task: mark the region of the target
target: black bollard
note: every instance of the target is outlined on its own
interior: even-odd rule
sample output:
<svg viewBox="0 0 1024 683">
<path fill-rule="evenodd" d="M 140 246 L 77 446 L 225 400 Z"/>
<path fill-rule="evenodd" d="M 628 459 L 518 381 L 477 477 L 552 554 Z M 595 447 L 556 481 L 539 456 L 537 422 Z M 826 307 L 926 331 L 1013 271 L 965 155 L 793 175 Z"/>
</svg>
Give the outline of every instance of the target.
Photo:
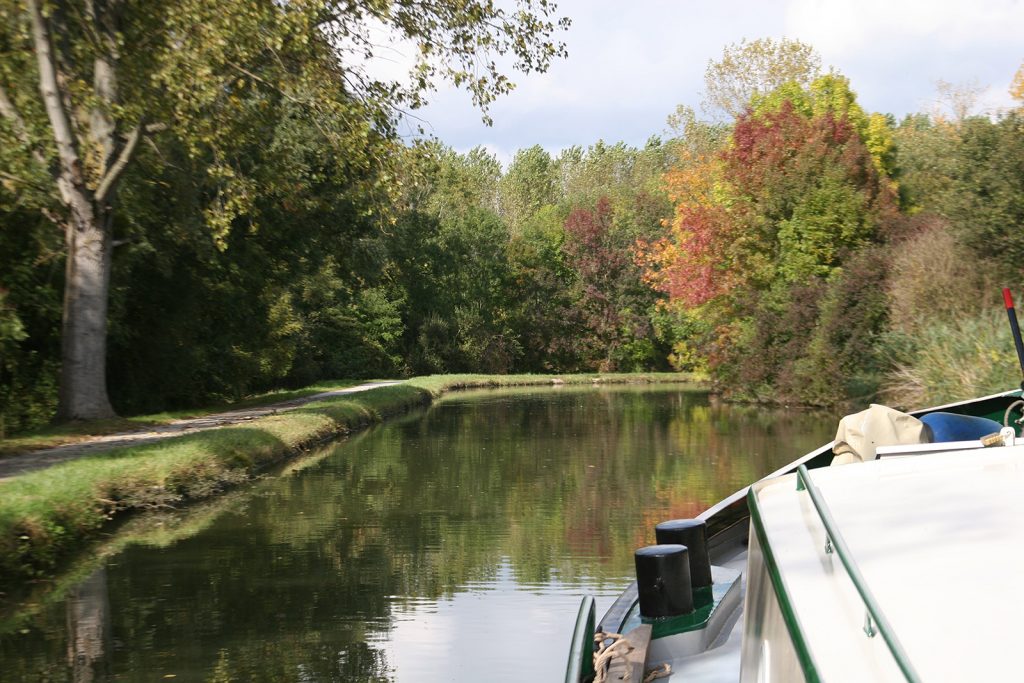
<svg viewBox="0 0 1024 683">
<path fill-rule="evenodd" d="M 692 612 L 694 607 L 690 578 L 690 571 L 687 547 L 676 544 L 646 546 L 635 551 L 635 560 L 640 609 L 641 615 L 645 617 L 658 617 L 675 616 Z"/>
<path fill-rule="evenodd" d="M 707 550 L 706 527 L 704 520 L 696 519 L 680 519 L 663 522 L 657 525 L 655 531 L 657 544 L 678 544 L 686 546 L 689 551 L 690 574 L 694 590 L 712 585 L 711 567 Z"/>
</svg>

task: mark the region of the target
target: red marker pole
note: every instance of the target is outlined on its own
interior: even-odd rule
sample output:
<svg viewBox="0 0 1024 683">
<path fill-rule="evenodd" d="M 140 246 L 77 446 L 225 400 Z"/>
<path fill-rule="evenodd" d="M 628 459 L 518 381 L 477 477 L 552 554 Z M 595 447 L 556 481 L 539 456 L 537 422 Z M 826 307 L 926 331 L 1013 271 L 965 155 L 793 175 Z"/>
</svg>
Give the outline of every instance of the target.
<svg viewBox="0 0 1024 683">
<path fill-rule="evenodd" d="M 1008 288 L 1003 288 L 1003 296 L 1016 349 L 1022 372 L 1022 376 L 1024 376 L 1024 341 L 1022 341 L 1021 333 L 1011 293 Z M 1024 389 L 1024 382 L 1021 383 L 1022 389 Z"/>
</svg>

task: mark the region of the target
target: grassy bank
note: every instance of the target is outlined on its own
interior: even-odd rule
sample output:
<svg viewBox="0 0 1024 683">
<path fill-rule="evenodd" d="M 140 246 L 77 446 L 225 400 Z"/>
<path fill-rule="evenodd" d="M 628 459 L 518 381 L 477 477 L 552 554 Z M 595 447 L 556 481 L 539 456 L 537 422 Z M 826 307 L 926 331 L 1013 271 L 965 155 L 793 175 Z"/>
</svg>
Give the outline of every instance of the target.
<svg viewBox="0 0 1024 683">
<path fill-rule="evenodd" d="M 0 440 L 0 457 L 81 442 L 89 437 L 150 428 L 169 424 L 177 420 L 207 416 L 216 413 L 256 407 L 288 401 L 329 391 L 346 388 L 360 384 L 360 380 L 337 380 L 321 382 L 298 390 L 277 390 L 251 396 L 239 401 L 186 410 L 170 411 L 153 414 L 131 416 L 86 422 L 77 421 L 51 426 Z"/>
<path fill-rule="evenodd" d="M 261 469 L 326 440 L 426 404 L 449 391 L 477 387 L 671 381 L 695 381 L 694 377 L 672 373 L 658 374 L 543 376 L 444 375 L 415 378 L 405 383 L 311 403 L 297 409 L 235 425 L 91 455 L 31 473 L 0 483 L 0 585 L 11 585 L 51 575 L 61 562 L 96 538 L 111 521 L 130 512 L 171 507 L 210 496 L 254 477 Z"/>
</svg>

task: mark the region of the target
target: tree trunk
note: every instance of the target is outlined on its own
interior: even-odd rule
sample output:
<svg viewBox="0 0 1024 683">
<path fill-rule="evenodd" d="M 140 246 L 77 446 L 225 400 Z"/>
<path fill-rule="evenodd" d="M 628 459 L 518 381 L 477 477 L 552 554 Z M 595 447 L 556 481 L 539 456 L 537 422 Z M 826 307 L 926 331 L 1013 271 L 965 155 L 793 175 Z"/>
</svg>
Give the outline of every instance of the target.
<svg viewBox="0 0 1024 683">
<path fill-rule="evenodd" d="M 106 353 L 107 315 L 112 249 L 108 215 L 98 216 L 89 198 L 76 193 L 65 230 L 67 256 L 62 327 L 62 365 L 57 419 L 63 420 L 108 418 L 116 415 L 108 399 L 106 385 Z"/>
<path fill-rule="evenodd" d="M 83 118 L 76 111 L 67 84 L 74 80 L 61 68 L 73 62 L 75 55 L 66 49 L 61 58 L 54 46 L 51 19 L 57 22 L 56 36 L 61 36 L 63 5 L 51 6 L 51 15 L 44 15 L 42 0 L 26 0 L 39 74 L 39 92 L 50 123 L 59 163 L 53 175 L 67 214 L 63 224 L 67 257 L 62 328 L 62 361 L 57 420 L 109 418 L 115 415 L 108 399 L 106 385 L 106 331 L 112 244 L 110 220 L 117 181 L 132 156 L 142 133 L 141 122 L 118 152 L 111 112 L 117 103 L 115 69 L 117 50 L 115 1 L 86 5 L 100 49 L 95 57 L 93 93 L 97 99 L 90 116 L 92 127 L 88 136 L 80 137 L 74 122 Z M 80 150 L 83 145 L 96 147 L 101 154 L 100 179 L 95 191 L 87 184 Z"/>
</svg>

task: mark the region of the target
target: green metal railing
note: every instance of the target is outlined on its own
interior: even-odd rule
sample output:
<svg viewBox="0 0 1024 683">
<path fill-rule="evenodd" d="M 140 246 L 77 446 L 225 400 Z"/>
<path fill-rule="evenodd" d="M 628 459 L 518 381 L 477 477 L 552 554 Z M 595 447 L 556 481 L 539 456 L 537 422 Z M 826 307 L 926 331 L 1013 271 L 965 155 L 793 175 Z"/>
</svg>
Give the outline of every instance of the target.
<svg viewBox="0 0 1024 683">
<path fill-rule="evenodd" d="M 861 598 L 866 610 L 864 631 L 870 637 L 880 634 L 885 641 L 897 665 L 903 673 L 907 681 L 918 683 L 922 680 L 910 662 L 892 627 L 881 610 L 880 606 L 868 587 L 820 492 L 812 481 L 805 465 L 799 465 L 797 472 L 797 480 L 798 490 L 806 490 L 826 531 L 826 553 L 838 555 L 848 575 Z"/>
</svg>

